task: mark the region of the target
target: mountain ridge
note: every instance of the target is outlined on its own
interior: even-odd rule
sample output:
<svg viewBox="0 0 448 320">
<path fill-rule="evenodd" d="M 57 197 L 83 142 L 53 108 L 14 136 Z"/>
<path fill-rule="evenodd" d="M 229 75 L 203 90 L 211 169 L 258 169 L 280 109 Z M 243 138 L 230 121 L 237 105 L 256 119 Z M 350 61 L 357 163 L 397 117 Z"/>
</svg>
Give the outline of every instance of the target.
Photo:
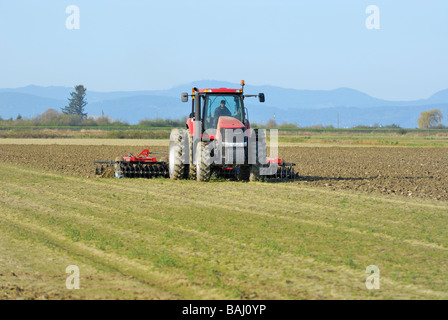
<svg viewBox="0 0 448 320">
<path fill-rule="evenodd" d="M 430 108 L 437 108 L 446 114 L 448 110 L 448 89 L 438 91 L 428 98 L 410 101 L 391 101 L 373 97 L 359 90 L 343 87 L 331 90 L 302 90 L 266 85 L 259 86 L 247 85 L 244 90 L 249 94 L 266 93 L 266 103 L 261 104 L 255 99 L 247 99 L 246 103 L 253 122 L 265 122 L 275 115 L 278 122 L 296 122 L 302 126 L 319 124 L 336 126 L 336 115 L 331 122 L 327 114 L 335 113 L 348 119 L 343 125 L 350 126 L 361 124 L 367 125 L 375 123 L 380 123 L 384 125 L 395 123 L 405 127 L 415 127 L 419 113 Z M 98 115 L 103 113 L 115 119 L 135 123 L 146 118 L 151 119 L 156 117 L 171 118 L 180 118 L 189 113 L 189 107 L 181 103 L 180 98 L 181 92 L 191 92 L 191 87 L 208 88 L 226 87 L 239 88 L 238 84 L 223 81 L 209 80 L 200 80 L 163 90 L 117 91 L 107 92 L 87 91 L 87 99 L 88 103 L 86 110 L 89 115 Z M 73 88 L 61 86 L 42 86 L 30 85 L 25 87 L 13 88 L 0 88 L 0 116 L 4 118 L 16 117 L 19 113 L 25 117 L 31 117 L 41 113 L 50 108 L 59 110 L 66 105 L 69 95 Z"/>
</svg>

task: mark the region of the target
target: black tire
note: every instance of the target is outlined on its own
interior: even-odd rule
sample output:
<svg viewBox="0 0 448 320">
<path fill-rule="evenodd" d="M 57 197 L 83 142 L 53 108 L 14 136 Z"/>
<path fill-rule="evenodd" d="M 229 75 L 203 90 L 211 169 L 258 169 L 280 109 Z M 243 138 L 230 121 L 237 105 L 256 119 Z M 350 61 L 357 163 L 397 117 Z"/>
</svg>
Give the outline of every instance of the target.
<svg viewBox="0 0 448 320">
<path fill-rule="evenodd" d="M 239 167 L 239 172 L 237 178 L 238 180 L 243 181 L 249 181 L 250 179 L 251 170 L 251 166 L 247 165 L 243 165 Z"/>
<path fill-rule="evenodd" d="M 197 173 L 196 166 L 194 164 L 190 164 L 189 169 L 189 179 L 192 180 L 196 179 L 197 175 Z"/>
<path fill-rule="evenodd" d="M 190 139 L 189 144 L 190 152 L 189 150 L 190 158 L 190 164 L 188 170 L 188 178 L 191 180 L 196 180 L 197 178 L 197 167 L 195 163 L 193 161 L 193 147 L 192 138 L 193 137 L 189 136 Z"/>
<path fill-rule="evenodd" d="M 251 165 L 250 169 L 250 173 L 249 180 L 251 182 L 255 182 L 260 181 L 260 169 L 259 164 L 253 164 L 255 165 Z"/>
<path fill-rule="evenodd" d="M 212 163 L 210 147 L 209 149 L 207 143 L 203 142 L 201 142 L 198 146 L 196 150 L 197 154 L 196 161 L 197 159 L 196 170 L 196 175 L 197 181 L 203 182 L 207 182 L 210 181 L 211 173 L 211 163 Z"/>
<path fill-rule="evenodd" d="M 169 162 L 169 173 L 170 179 L 177 180 L 184 179 L 186 175 L 186 165 L 184 160 L 186 155 L 185 154 L 185 148 L 183 148 L 184 140 L 186 134 L 185 130 L 181 129 L 173 129 L 171 133 L 170 139 Z"/>
<path fill-rule="evenodd" d="M 266 150 L 266 138 L 265 131 L 259 131 L 258 129 L 254 129 L 254 133 L 256 137 L 255 142 L 256 140 L 256 145 L 254 146 L 250 146 L 250 147 L 253 153 L 254 151 L 256 155 L 256 163 L 251 165 L 250 170 L 249 182 L 255 182 L 260 180 L 260 169 L 263 164 L 265 164 Z M 260 155 L 263 158 L 260 162 Z"/>
</svg>

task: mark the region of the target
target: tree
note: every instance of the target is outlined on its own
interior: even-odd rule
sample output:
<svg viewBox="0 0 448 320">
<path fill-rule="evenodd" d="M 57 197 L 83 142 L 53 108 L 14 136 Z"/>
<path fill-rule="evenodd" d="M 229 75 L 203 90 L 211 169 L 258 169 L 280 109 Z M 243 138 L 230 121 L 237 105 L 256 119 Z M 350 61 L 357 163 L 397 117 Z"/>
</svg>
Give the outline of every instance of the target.
<svg viewBox="0 0 448 320">
<path fill-rule="evenodd" d="M 71 98 L 67 99 L 69 100 L 69 105 L 61 109 L 64 114 L 72 115 L 76 115 L 80 117 L 81 119 L 85 119 L 87 117 L 87 113 L 84 112 L 84 109 L 87 104 L 87 102 L 85 98 L 87 89 L 82 85 L 79 85 L 75 86 L 75 91 L 74 91 L 70 93 L 71 97 Z"/>
<path fill-rule="evenodd" d="M 271 119 L 267 122 L 266 127 L 269 128 L 275 128 L 277 127 L 277 123 L 275 119 Z"/>
<path fill-rule="evenodd" d="M 54 109 L 47 109 L 43 114 L 33 119 L 35 123 L 39 123 L 41 125 L 56 125 L 54 126 L 60 125 L 62 119 L 61 119 L 63 115 L 61 113 Z"/>
<path fill-rule="evenodd" d="M 443 118 L 442 114 L 439 109 L 434 109 L 429 111 L 425 111 L 420 114 L 420 118 L 418 120 L 418 124 L 419 128 L 426 128 L 437 127 L 441 122 Z"/>
<path fill-rule="evenodd" d="M 46 121 L 50 121 L 56 119 L 60 116 L 60 114 L 57 110 L 50 108 L 51 109 L 47 109 L 41 116 L 42 120 Z"/>
</svg>

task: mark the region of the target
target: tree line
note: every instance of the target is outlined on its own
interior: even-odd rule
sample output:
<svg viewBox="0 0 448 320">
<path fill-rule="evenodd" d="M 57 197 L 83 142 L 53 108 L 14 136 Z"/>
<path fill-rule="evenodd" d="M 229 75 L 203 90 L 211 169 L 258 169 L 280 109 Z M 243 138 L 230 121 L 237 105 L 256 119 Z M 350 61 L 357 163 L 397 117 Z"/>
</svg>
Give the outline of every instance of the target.
<svg viewBox="0 0 448 320">
<path fill-rule="evenodd" d="M 30 119 L 25 119 L 19 114 L 16 119 L 3 120 L 0 115 L 0 125 L 7 126 L 130 126 L 129 123 L 113 120 L 106 116 L 95 117 L 89 117 L 85 109 L 88 103 L 86 99 L 86 93 L 87 89 L 82 85 L 76 85 L 74 91 L 70 93 L 70 97 L 68 100 L 68 105 L 64 107 L 59 111 L 54 109 L 48 109 L 42 114 Z M 418 127 L 422 129 L 435 128 L 448 128 L 442 124 L 443 116 L 439 108 L 427 111 L 423 111 L 418 120 Z M 142 127 L 185 127 L 186 116 L 181 119 L 154 119 L 156 120 L 145 119 L 140 121 L 137 126 Z M 296 123 L 288 123 L 278 124 L 275 119 L 271 119 L 264 125 L 256 123 L 252 123 L 252 127 L 267 128 L 290 129 L 300 128 Z M 333 128 L 333 126 L 327 126 L 317 125 L 311 127 L 322 128 Z M 383 126 L 383 128 L 401 128 L 397 125 Z M 353 128 L 362 128 L 365 126 L 357 126 Z M 374 127 L 378 128 L 377 123 Z M 367 128 L 372 129 L 372 127 Z"/>
<path fill-rule="evenodd" d="M 83 116 L 82 118 L 76 114 L 66 114 L 61 111 L 53 109 L 48 109 L 43 113 L 32 118 L 26 119 L 19 115 L 14 119 L 12 118 L 5 120 L 0 117 L 0 126 L 13 127 L 63 127 L 73 126 L 88 127 L 132 127 L 155 128 L 159 128 L 168 127 L 173 128 L 180 127 L 184 127 L 186 122 L 186 117 L 181 119 L 146 119 L 142 120 L 136 125 L 131 125 L 127 122 L 114 120 L 106 116 L 93 117 Z"/>
</svg>

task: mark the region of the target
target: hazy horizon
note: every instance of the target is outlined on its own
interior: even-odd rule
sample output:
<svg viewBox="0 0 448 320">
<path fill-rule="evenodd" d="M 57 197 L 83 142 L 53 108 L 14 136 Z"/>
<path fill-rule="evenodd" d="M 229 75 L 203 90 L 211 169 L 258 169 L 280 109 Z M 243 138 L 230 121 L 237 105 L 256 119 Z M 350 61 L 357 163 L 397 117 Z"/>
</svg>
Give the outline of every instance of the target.
<svg viewBox="0 0 448 320">
<path fill-rule="evenodd" d="M 442 91 L 448 90 L 448 88 L 438 90 L 432 93 L 427 96 L 414 99 L 385 99 L 369 94 L 369 93 L 352 88 L 345 87 L 341 87 L 330 89 L 303 89 L 291 88 L 267 84 L 256 85 L 256 86 L 265 87 L 270 87 L 284 89 L 288 90 L 311 91 L 332 91 L 342 89 L 346 89 L 355 90 L 364 93 L 373 98 L 379 99 L 392 102 L 411 102 L 415 101 L 428 99 L 434 95 Z M 89 90 L 90 91 L 98 93 L 102 93 L 127 92 L 132 93 L 132 92 L 155 91 L 163 91 L 172 89 L 181 86 L 190 84 L 188 83 L 184 83 L 176 85 L 165 88 L 159 89 L 152 88 L 144 89 L 135 90 L 137 89 L 121 90 L 111 90 L 107 91 L 95 90 L 86 87 L 88 95 Z M 75 85 L 70 86 L 60 85 L 45 85 L 29 84 L 24 86 L 14 87 L 1 87 L 0 90 L 14 90 L 22 88 L 31 87 L 37 87 L 48 88 L 55 87 L 74 88 Z M 239 83 L 235 82 L 233 83 L 229 81 L 211 80 L 204 79 L 202 80 L 193 80 L 192 83 L 197 82 L 228 82 L 232 84 L 236 87 L 239 87 Z M 255 86 L 255 85 L 246 83 L 246 85 L 250 85 Z"/>
</svg>

